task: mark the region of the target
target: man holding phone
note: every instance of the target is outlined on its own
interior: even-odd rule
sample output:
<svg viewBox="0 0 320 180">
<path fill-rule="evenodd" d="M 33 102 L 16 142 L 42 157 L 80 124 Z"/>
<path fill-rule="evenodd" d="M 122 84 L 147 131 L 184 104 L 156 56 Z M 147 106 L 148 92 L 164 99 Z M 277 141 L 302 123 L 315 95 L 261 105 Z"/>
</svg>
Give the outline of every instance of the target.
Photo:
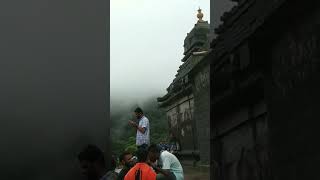
<svg viewBox="0 0 320 180">
<path fill-rule="evenodd" d="M 135 109 L 134 114 L 137 119 L 138 119 L 138 123 L 135 122 L 130 120 L 129 123 L 129 124 L 137 130 L 136 137 L 136 144 L 138 148 L 147 148 L 150 143 L 150 133 L 149 122 L 148 118 L 145 117 L 141 108 L 140 109 L 139 107 Z"/>
</svg>

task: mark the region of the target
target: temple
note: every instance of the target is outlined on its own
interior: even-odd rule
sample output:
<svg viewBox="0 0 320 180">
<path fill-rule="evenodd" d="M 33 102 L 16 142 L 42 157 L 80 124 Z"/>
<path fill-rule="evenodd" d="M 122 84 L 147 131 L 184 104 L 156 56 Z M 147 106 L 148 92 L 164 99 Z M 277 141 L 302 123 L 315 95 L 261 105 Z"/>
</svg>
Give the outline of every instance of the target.
<svg viewBox="0 0 320 180">
<path fill-rule="evenodd" d="M 210 44 L 208 37 L 210 33 L 210 26 L 208 22 L 203 20 L 204 16 L 200 8 L 197 15 L 198 20 L 194 27 L 187 35 L 184 41 L 184 56 L 182 60 L 183 64 L 179 68 L 173 81 L 167 89 L 167 94 L 158 99 L 161 108 L 165 109 L 170 129 L 179 140 L 180 142 L 181 149 L 178 153 L 181 158 L 196 161 L 201 161 L 201 163 L 209 165 L 210 159 L 210 151 L 207 150 L 210 148 L 210 124 L 209 83 L 209 67 L 208 60 L 204 58 L 210 50 L 209 48 Z"/>
<path fill-rule="evenodd" d="M 210 164 L 211 178 L 215 180 L 256 180 L 289 179 L 319 179 L 320 176 L 316 169 L 320 157 L 319 144 L 317 139 L 320 135 L 318 126 L 320 101 L 320 54 L 320 12 L 320 2 L 311 0 L 299 1 L 279 0 L 275 1 L 265 0 L 214 0 L 211 4 L 211 23 L 203 22 L 201 10 L 198 15 L 199 20 L 185 39 L 185 50 L 182 64 L 166 95 L 158 99 L 160 106 L 166 110 L 170 127 L 181 142 L 181 159 L 191 157 L 202 164 Z"/>
</svg>

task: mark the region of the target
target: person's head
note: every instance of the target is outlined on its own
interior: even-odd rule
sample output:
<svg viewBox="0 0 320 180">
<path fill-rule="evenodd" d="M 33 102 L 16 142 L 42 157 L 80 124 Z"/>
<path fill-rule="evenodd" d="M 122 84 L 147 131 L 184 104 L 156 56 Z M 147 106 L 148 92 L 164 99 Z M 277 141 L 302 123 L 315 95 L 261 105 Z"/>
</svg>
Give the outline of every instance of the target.
<svg viewBox="0 0 320 180">
<path fill-rule="evenodd" d="M 148 157 L 148 150 L 145 148 L 140 148 L 137 150 L 137 154 L 138 162 L 143 163 L 141 162 L 146 162 Z"/>
<path fill-rule="evenodd" d="M 87 179 L 97 179 L 105 169 L 106 167 L 104 156 L 103 152 L 96 146 L 94 145 L 88 145 L 79 153 L 78 158 L 78 159 L 80 163 L 82 171 L 83 174 L 89 178 Z"/>
<path fill-rule="evenodd" d="M 159 159 L 160 155 L 160 153 L 162 149 L 161 147 L 155 144 L 152 144 L 148 149 L 148 156 L 150 161 L 153 162 L 154 162 Z"/>
<path fill-rule="evenodd" d="M 120 163 L 125 166 L 130 167 L 133 165 L 133 158 L 132 160 L 133 156 L 132 153 L 131 153 L 127 151 L 126 151 L 122 153 L 119 158 Z"/>
<path fill-rule="evenodd" d="M 134 111 L 134 115 L 135 115 L 137 119 L 139 119 L 143 116 L 143 112 L 141 108 L 139 107 L 137 107 Z"/>
</svg>

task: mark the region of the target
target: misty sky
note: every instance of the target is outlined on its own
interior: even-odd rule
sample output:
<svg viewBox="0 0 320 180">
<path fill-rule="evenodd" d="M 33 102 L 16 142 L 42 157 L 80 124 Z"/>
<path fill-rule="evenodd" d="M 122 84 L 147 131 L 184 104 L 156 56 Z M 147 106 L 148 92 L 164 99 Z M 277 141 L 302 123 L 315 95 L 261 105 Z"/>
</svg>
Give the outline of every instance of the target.
<svg viewBox="0 0 320 180">
<path fill-rule="evenodd" d="M 111 99 L 126 98 L 131 98 L 146 97 L 156 95 L 164 95 L 167 88 L 174 78 L 183 57 L 183 41 L 187 34 L 194 26 L 197 21 L 196 15 L 199 5 L 204 13 L 204 20 L 210 21 L 210 0 L 111 0 L 110 37 L 111 41 L 110 46 L 111 65 L 110 76 Z"/>
</svg>

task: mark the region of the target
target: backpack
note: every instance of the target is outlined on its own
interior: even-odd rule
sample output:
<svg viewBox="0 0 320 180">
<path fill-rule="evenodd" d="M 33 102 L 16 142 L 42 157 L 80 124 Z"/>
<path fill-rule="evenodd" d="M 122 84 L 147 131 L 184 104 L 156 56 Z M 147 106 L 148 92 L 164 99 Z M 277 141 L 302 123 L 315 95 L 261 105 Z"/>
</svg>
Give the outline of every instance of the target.
<svg viewBox="0 0 320 180">
<path fill-rule="evenodd" d="M 125 176 L 125 180 L 156 180 L 156 174 L 151 168 L 151 167 L 144 163 L 139 163 L 129 170 L 129 171 Z"/>
</svg>

